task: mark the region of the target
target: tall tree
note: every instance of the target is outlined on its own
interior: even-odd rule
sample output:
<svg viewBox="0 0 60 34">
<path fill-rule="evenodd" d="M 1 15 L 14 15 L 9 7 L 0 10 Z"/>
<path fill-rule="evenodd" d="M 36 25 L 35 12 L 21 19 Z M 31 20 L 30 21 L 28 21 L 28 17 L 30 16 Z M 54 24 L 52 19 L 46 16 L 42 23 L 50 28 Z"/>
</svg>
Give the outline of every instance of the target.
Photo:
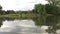
<svg viewBox="0 0 60 34">
<path fill-rule="evenodd" d="M 40 4 L 36 4 L 35 7 L 34 11 L 35 9 L 35 13 L 39 13 L 42 14 L 44 10 L 44 5 Z"/>
<path fill-rule="evenodd" d="M 0 14 L 2 14 L 2 6 L 0 4 Z"/>
<path fill-rule="evenodd" d="M 54 5 L 60 5 L 60 0 L 45 0 L 49 2 L 49 4 Z"/>
<path fill-rule="evenodd" d="M 58 14 L 60 11 L 59 7 L 60 9 L 60 0 L 46 0 L 50 3 L 45 5 L 45 10 L 46 8 L 47 13 L 54 14 Z"/>
<path fill-rule="evenodd" d="M 0 10 L 2 10 L 2 6 L 0 4 Z"/>
<path fill-rule="evenodd" d="M 40 26 L 45 24 L 46 19 L 46 15 L 45 6 L 41 4 L 36 4 L 35 7 L 34 12 L 37 14 L 38 14 L 39 17 L 36 17 L 35 20 L 36 24 L 35 22 L 36 25 L 40 25 Z M 36 15 L 36 16 L 37 16 L 38 15 Z"/>
<path fill-rule="evenodd" d="M 46 4 L 45 7 L 46 12 L 49 14 L 58 14 L 59 10 L 60 7 L 53 5 Z"/>
</svg>

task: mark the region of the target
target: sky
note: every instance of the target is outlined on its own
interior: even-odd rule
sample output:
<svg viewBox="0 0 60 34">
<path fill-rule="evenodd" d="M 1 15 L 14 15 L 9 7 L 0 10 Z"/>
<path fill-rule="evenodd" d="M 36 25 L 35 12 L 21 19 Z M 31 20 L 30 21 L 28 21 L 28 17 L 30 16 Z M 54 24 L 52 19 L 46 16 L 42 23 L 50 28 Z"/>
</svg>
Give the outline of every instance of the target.
<svg viewBox="0 0 60 34">
<path fill-rule="evenodd" d="M 34 5 L 39 3 L 44 4 L 49 3 L 47 1 L 43 0 L 0 0 L 0 4 L 3 8 L 3 10 L 16 10 L 14 11 L 23 10 L 25 11 L 26 10 L 32 10 L 34 7 Z"/>
</svg>

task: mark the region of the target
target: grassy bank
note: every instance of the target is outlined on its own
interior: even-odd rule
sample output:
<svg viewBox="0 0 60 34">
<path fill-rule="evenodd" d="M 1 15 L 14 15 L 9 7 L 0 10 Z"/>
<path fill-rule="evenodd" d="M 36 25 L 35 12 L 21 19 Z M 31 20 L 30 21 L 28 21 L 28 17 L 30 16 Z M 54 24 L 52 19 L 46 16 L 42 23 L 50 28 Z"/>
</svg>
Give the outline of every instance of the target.
<svg viewBox="0 0 60 34">
<path fill-rule="evenodd" d="M 28 19 L 26 18 L 30 19 L 36 17 L 34 14 L 7 14 L 5 15 L 0 15 L 0 18 L 16 18 L 21 19 L 23 18 Z"/>
</svg>

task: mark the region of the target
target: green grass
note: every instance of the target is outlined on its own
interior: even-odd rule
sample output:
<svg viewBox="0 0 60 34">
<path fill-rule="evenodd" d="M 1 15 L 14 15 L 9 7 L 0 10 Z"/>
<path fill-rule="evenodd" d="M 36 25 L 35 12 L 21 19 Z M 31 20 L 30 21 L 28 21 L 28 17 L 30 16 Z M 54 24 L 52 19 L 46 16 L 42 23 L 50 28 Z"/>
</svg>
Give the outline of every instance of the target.
<svg viewBox="0 0 60 34">
<path fill-rule="evenodd" d="M 32 17 L 34 16 L 31 16 L 35 14 L 27 14 L 23 13 L 21 14 L 12 14 L 0 15 L 0 18 L 14 18 L 25 19 L 31 19 L 37 16 Z"/>
</svg>

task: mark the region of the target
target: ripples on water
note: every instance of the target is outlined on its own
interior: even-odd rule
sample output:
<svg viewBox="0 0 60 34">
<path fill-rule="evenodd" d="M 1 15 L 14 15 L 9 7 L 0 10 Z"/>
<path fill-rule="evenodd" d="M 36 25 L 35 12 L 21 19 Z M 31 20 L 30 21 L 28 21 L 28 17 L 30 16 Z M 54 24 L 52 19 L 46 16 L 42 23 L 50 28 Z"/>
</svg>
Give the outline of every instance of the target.
<svg viewBox="0 0 60 34">
<path fill-rule="evenodd" d="M 3 24 L 0 29 L 0 34 L 48 34 L 46 31 L 47 28 L 48 30 L 48 26 L 43 26 L 39 27 L 35 26 L 35 22 L 32 20 L 16 20 L 10 21 L 6 20 L 2 22 L 4 23 Z"/>
</svg>

